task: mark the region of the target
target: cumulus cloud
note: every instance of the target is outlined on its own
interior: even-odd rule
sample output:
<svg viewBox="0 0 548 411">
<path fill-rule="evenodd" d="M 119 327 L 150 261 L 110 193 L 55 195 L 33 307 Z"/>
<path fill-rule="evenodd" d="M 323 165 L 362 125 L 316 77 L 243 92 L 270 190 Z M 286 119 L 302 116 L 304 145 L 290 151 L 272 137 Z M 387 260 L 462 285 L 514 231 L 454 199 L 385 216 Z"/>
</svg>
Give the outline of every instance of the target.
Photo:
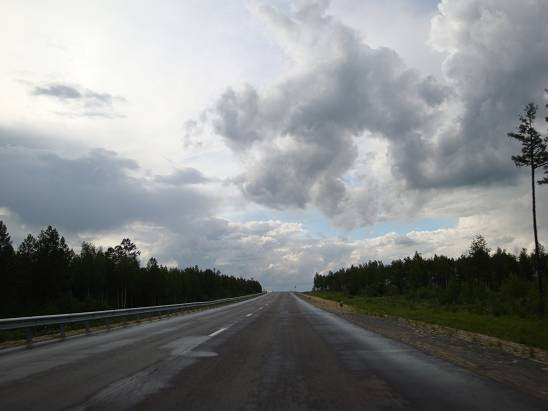
<svg viewBox="0 0 548 411">
<path fill-rule="evenodd" d="M 506 133 L 515 127 L 518 115 L 528 101 L 542 101 L 543 90 L 548 82 L 548 73 L 545 68 L 548 64 L 548 3 L 542 0 L 530 0 L 519 2 L 508 0 L 475 0 L 459 1 L 443 0 L 439 6 L 439 13 L 433 18 L 430 43 L 436 50 L 447 54 L 442 66 L 445 79 L 452 88 L 455 98 L 445 121 L 423 147 L 407 144 L 401 152 L 394 146 L 395 156 L 400 165 L 400 169 L 413 185 L 421 187 L 445 187 L 466 186 L 511 180 L 517 173 L 508 159 L 517 149 L 507 140 Z"/>
<path fill-rule="evenodd" d="M 255 3 L 256 12 L 269 26 L 273 37 L 286 54 L 292 67 L 281 80 L 267 89 L 259 90 L 250 85 L 238 90 L 228 88 L 200 121 L 193 122 L 194 128 L 202 130 L 205 116 L 215 132 L 241 159 L 246 170 L 235 180 L 248 199 L 273 208 L 302 207 L 313 204 L 336 221 L 348 220 L 349 207 L 378 208 L 366 203 L 378 201 L 375 192 L 368 196 L 363 194 L 364 189 L 387 184 L 374 173 L 362 175 L 362 188 L 349 187 L 345 179 L 355 166 L 359 153 L 357 141 L 368 135 L 384 138 L 388 143 L 390 178 L 404 182 L 385 203 L 412 191 L 444 190 L 497 183 L 512 183 L 519 174 L 509 159 L 515 148 L 505 135 L 512 129 L 521 107 L 529 100 L 538 100 L 548 79 L 548 3 L 538 0 L 518 4 L 512 1 L 472 0 L 461 2 L 444 0 L 432 22 L 430 44 L 446 56 L 443 65 L 444 78 L 423 75 L 407 67 L 395 50 L 369 47 L 355 30 L 348 27 L 327 13 L 329 1 L 299 1 L 292 12 L 284 13 L 265 3 Z M 369 223 L 377 217 L 373 216 L 357 223 Z"/>
<path fill-rule="evenodd" d="M 255 202 L 277 208 L 290 207 L 303 207 L 312 202 L 327 214 L 333 216 L 340 213 L 347 195 L 347 187 L 342 178 L 351 168 L 358 154 L 354 138 L 366 132 L 379 133 L 393 140 L 411 140 L 424 127 L 450 93 L 447 87 L 438 83 L 433 77 L 423 78 L 416 72 L 407 68 L 396 52 L 385 48 L 374 49 L 367 46 L 356 32 L 325 13 L 328 2 L 302 2 L 293 14 L 287 15 L 272 7 L 262 3 L 257 6 L 257 11 L 271 28 L 274 36 L 295 64 L 293 69 L 283 80 L 266 91 L 260 92 L 250 85 L 239 91 L 227 89 L 207 114 L 216 133 L 221 136 L 229 147 L 246 158 L 246 172 L 237 179 L 244 194 Z"/>
<path fill-rule="evenodd" d="M 63 115 L 93 117 L 114 118 L 125 117 L 114 110 L 114 104 L 119 103 L 128 102 L 124 97 L 112 95 L 108 93 L 102 93 L 79 86 L 61 83 L 49 83 L 40 86 L 36 85 L 32 85 L 31 95 L 46 97 L 57 100 L 71 108 L 71 111 L 63 111 L 58 113 Z"/>
</svg>

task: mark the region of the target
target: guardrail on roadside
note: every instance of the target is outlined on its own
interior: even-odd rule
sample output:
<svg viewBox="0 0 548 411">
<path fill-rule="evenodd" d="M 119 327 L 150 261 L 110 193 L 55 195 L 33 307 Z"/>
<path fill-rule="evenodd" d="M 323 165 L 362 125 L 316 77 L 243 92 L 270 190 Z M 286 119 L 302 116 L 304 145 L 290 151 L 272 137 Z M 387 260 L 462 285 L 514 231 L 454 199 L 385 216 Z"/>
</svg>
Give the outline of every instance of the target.
<svg viewBox="0 0 548 411">
<path fill-rule="evenodd" d="M 27 330 L 26 339 L 28 344 L 32 344 L 32 328 L 37 326 L 60 325 L 60 337 L 65 338 L 65 324 L 72 323 L 85 322 L 86 334 L 90 334 L 90 320 L 105 320 L 108 328 L 110 328 L 110 318 L 122 317 L 146 314 L 156 314 L 160 316 L 164 313 L 193 308 L 212 306 L 230 302 L 235 302 L 263 295 L 265 293 L 258 293 L 249 295 L 242 296 L 209 301 L 192 302 L 186 303 L 166 305 L 110 310 L 62 314 L 42 316 L 20 317 L 0 319 L 0 330 L 11 330 L 23 328 Z"/>
</svg>

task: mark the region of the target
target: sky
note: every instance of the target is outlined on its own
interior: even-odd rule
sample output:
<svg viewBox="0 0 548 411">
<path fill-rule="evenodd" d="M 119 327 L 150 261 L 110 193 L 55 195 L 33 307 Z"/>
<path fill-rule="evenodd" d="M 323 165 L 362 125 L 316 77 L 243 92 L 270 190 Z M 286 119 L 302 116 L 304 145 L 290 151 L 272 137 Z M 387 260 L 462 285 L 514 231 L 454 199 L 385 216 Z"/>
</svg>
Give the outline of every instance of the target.
<svg viewBox="0 0 548 411">
<path fill-rule="evenodd" d="M 164 265 L 214 267 L 228 274 L 258 279 L 267 290 L 311 289 L 313 275 L 374 259 L 389 262 L 415 253 L 457 256 L 465 253 L 474 235 L 483 234 L 492 250 L 499 247 L 515 253 L 533 247 L 529 171 L 515 167 L 510 157 L 520 149 L 506 134 L 515 129 L 521 109 L 530 101 L 543 106 L 548 85 L 548 2 L 544 0 L 395 0 L 386 3 L 370 0 L 284 0 L 92 1 L 4 1 L 0 2 L 0 90 L 0 219 L 7 225 L 14 243 L 53 224 L 76 250 L 84 240 L 108 248 L 128 236 L 139 246 L 143 263 L 153 255 Z M 539 241 L 548 242 L 548 186 L 538 188 Z M 546 124 L 539 121 L 538 129 L 546 133 Z"/>
</svg>

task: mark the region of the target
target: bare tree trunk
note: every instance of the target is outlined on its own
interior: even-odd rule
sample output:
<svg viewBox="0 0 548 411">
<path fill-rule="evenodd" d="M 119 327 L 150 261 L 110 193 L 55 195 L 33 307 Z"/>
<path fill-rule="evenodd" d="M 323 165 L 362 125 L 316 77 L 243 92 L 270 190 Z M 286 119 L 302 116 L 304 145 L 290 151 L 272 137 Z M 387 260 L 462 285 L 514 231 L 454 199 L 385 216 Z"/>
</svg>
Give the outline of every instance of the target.
<svg viewBox="0 0 548 411">
<path fill-rule="evenodd" d="M 535 245 L 534 266 L 535 273 L 538 279 L 538 283 L 540 300 L 540 309 L 542 313 L 544 310 L 544 297 L 542 280 L 542 276 L 539 269 L 539 249 L 537 228 L 536 215 L 536 209 L 535 186 L 535 166 L 532 162 L 531 169 L 532 198 L 532 204 L 533 224 Z"/>
</svg>

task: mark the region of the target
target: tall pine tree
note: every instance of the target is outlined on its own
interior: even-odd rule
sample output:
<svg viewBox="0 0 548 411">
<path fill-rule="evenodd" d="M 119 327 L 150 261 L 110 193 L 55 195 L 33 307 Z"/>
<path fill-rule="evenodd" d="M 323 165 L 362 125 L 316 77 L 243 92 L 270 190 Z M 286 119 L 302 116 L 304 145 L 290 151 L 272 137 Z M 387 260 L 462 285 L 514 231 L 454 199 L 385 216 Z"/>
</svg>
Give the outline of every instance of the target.
<svg viewBox="0 0 548 411">
<path fill-rule="evenodd" d="M 544 307 L 544 302 L 542 277 L 539 271 L 539 249 L 536 214 L 535 179 L 535 173 L 536 169 L 548 165 L 548 155 L 546 149 L 546 143 L 534 126 L 534 122 L 536 117 L 537 107 L 534 103 L 528 103 L 524 109 L 523 114 L 519 116 L 520 123 L 516 132 L 511 132 L 506 135 L 517 140 L 521 143 L 521 155 L 512 156 L 515 165 L 519 167 L 525 166 L 530 168 L 531 176 L 532 204 L 533 226 L 535 246 L 535 273 L 538 279 L 538 284 L 540 297 L 541 311 Z"/>
<path fill-rule="evenodd" d="M 544 167 L 545 175 L 543 179 L 539 180 L 539 184 L 548 184 L 548 165 L 545 165 Z M 548 132 L 545 138 L 545 144 L 548 144 Z M 546 102 L 545 107 L 548 112 L 548 103 L 547 104 Z M 548 98 L 548 89 L 545 89 L 545 91 Z M 545 120 L 548 124 L 548 115 L 546 118 L 545 116 Z"/>
</svg>

